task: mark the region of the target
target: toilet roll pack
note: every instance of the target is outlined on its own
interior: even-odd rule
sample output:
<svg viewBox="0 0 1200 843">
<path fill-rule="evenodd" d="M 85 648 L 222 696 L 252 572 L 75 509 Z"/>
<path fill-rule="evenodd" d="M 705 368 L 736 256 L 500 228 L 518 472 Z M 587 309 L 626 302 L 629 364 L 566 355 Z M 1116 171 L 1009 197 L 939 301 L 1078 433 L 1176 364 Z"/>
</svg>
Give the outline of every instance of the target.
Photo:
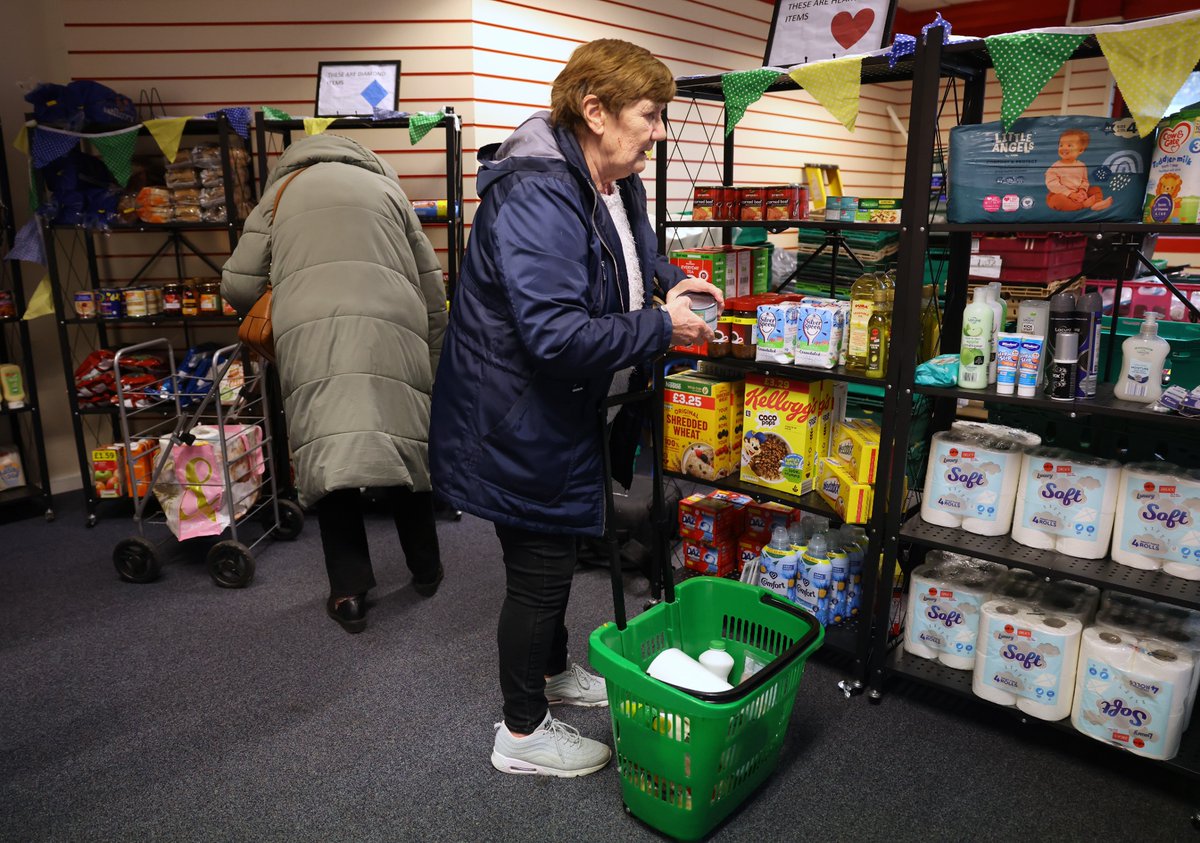
<svg viewBox="0 0 1200 843">
<path fill-rule="evenodd" d="M 982 605 L 975 669 L 971 685 L 976 695 L 1001 705 L 1014 706 L 1033 716 L 1050 721 L 1063 719 L 1071 713 L 1082 632 L 1099 602 L 1099 589 L 1080 583 L 1062 581 L 1045 585 L 1028 597 L 1017 599 L 1010 597 L 993 598 Z"/>
<path fill-rule="evenodd" d="M 1188 472 L 1166 462 L 1129 464 L 1122 469 L 1111 554 L 1114 561 L 1135 568 L 1150 570 L 1162 569 L 1173 576 L 1200 581 L 1200 473 Z"/>
<path fill-rule="evenodd" d="M 908 612 L 904 645 L 907 652 L 926 659 L 937 660 L 955 669 L 970 669 L 974 666 L 981 605 L 987 598 L 994 583 L 1007 569 L 1002 565 L 936 550 L 928 555 L 926 562 L 914 570 L 910 576 Z"/>
<path fill-rule="evenodd" d="M 1115 461 L 1096 458 L 1061 449 L 1037 448 L 1024 454 L 1011 531 L 1013 540 L 1031 547 L 1052 550 L 1079 558 L 1100 559 L 1107 554 L 1111 538 L 1121 474 L 1120 464 Z"/>
<path fill-rule="evenodd" d="M 1098 626 L 1084 630 L 1071 720 L 1077 730 L 1091 737 L 1146 757 L 1163 760 L 1175 757 L 1188 722 L 1189 695 L 1196 661 L 1190 652 L 1155 638 L 1139 638 Z"/>
<path fill-rule="evenodd" d="M 1041 438 L 1027 432 L 995 425 L 955 423 L 950 430 L 933 434 L 920 516 L 928 522 L 949 527 L 960 527 L 980 535 L 993 536 L 1007 534 L 1011 526 L 1024 452 L 1039 445 Z"/>
</svg>

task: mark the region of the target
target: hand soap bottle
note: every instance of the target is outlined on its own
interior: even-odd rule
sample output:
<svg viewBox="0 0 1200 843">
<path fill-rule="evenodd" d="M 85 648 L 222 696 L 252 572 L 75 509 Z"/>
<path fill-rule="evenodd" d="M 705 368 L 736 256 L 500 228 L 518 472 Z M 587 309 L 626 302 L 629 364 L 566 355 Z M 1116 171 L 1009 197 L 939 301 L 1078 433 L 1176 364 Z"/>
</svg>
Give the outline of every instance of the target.
<svg viewBox="0 0 1200 843">
<path fill-rule="evenodd" d="M 1153 311 L 1146 311 L 1139 335 L 1129 337 L 1122 343 L 1123 363 L 1114 391 L 1116 397 L 1123 400 L 1142 403 L 1151 403 L 1159 398 L 1162 392 L 1162 375 L 1164 362 L 1170 351 L 1170 343 L 1158 336 L 1157 322 L 1159 314 Z"/>
</svg>

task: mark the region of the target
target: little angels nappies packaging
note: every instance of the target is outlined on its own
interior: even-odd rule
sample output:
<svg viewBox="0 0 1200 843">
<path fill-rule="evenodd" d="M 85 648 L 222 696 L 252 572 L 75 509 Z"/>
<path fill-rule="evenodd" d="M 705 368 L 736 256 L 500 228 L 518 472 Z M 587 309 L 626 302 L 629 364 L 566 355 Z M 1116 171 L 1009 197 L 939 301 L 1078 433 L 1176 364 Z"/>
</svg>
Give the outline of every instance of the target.
<svg viewBox="0 0 1200 843">
<path fill-rule="evenodd" d="M 1167 462 L 1129 464 L 1122 469 L 1111 556 L 1114 561 L 1131 567 L 1149 570 L 1162 569 L 1168 573 L 1187 579 L 1200 580 L 1200 491 L 1200 473 L 1188 472 Z"/>
</svg>

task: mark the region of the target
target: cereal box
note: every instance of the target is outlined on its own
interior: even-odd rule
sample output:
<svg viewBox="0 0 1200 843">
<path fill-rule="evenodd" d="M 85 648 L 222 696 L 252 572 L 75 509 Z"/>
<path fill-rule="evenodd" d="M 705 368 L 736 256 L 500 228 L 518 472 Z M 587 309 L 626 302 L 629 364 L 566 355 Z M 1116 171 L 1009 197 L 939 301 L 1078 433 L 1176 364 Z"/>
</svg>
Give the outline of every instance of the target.
<svg viewBox="0 0 1200 843">
<path fill-rule="evenodd" d="M 738 554 L 736 544 L 732 542 L 711 543 L 686 539 L 683 543 L 684 563 L 686 567 L 708 575 L 725 576 L 733 571 Z"/>
<path fill-rule="evenodd" d="M 834 509 L 846 523 L 855 524 L 865 523 L 870 520 L 873 497 L 873 489 L 869 484 L 857 482 L 852 475 L 849 465 L 836 457 L 826 457 L 819 460 L 817 484 L 817 491 Z"/>
<path fill-rule="evenodd" d="M 777 489 L 791 494 L 800 495 L 812 491 L 814 476 L 813 458 L 817 455 L 821 394 L 828 389 L 820 382 L 799 381 L 758 373 L 749 373 L 746 378 L 746 389 L 744 401 L 744 429 L 740 478 L 745 482 Z"/>
<path fill-rule="evenodd" d="M 664 385 L 664 433 L 663 470 L 689 475 L 709 482 L 728 475 L 735 469 L 730 441 L 732 425 L 729 417 L 732 388 L 729 382 L 713 379 L 695 372 L 685 372 L 667 376 Z"/>
<path fill-rule="evenodd" d="M 739 534 L 743 518 L 741 508 L 726 500 L 715 499 L 699 494 L 695 494 L 679 503 L 679 527 L 681 536 L 692 540 L 711 542 L 727 540 Z"/>
</svg>

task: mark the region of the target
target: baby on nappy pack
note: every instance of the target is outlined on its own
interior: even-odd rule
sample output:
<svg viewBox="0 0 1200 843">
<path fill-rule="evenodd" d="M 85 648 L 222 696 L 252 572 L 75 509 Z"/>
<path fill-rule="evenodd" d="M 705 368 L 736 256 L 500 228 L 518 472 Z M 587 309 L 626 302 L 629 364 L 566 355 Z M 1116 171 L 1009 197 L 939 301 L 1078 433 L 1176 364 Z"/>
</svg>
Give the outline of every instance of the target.
<svg viewBox="0 0 1200 843">
<path fill-rule="evenodd" d="M 1048 168 L 1045 175 L 1045 182 L 1049 192 L 1046 201 L 1051 209 L 1059 211 L 1077 211 L 1085 209 L 1100 211 L 1109 208 L 1113 202 L 1112 197 L 1105 198 L 1100 187 L 1090 185 L 1088 177 L 1088 167 L 1078 159 L 1090 142 L 1090 134 L 1082 129 L 1069 129 L 1061 133 L 1058 145 L 1059 160 Z"/>
</svg>

